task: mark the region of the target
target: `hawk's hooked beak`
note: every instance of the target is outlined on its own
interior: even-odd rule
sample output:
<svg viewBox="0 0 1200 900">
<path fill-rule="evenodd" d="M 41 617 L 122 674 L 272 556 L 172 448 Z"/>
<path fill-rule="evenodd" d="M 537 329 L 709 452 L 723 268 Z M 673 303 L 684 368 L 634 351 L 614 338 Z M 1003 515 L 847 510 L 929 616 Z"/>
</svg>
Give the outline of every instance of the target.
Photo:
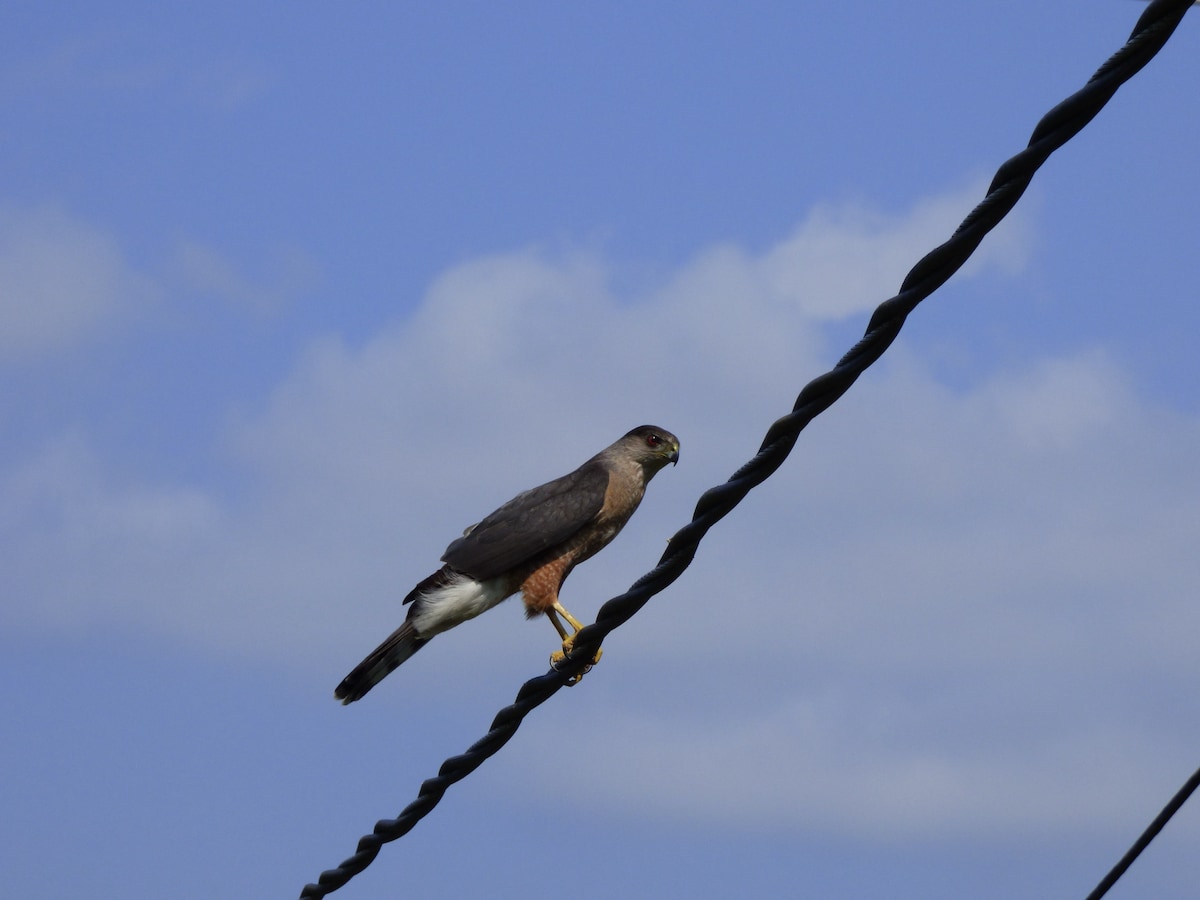
<svg viewBox="0 0 1200 900">
<path fill-rule="evenodd" d="M 679 445 L 676 443 L 666 455 L 667 460 L 674 465 L 678 464 L 679 456 Z"/>
</svg>

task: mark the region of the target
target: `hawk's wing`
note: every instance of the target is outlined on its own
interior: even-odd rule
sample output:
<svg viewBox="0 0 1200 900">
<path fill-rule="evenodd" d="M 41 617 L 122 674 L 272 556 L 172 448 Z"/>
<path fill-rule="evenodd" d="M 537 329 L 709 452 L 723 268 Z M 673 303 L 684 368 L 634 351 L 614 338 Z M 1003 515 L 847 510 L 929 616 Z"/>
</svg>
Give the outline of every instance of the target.
<svg viewBox="0 0 1200 900">
<path fill-rule="evenodd" d="M 594 521 L 603 506 L 609 479 L 608 473 L 600 462 L 590 461 L 574 472 L 522 493 L 496 510 L 449 545 L 441 560 L 452 568 L 478 580 L 490 579 L 513 569 L 551 547 L 561 543 Z"/>
</svg>

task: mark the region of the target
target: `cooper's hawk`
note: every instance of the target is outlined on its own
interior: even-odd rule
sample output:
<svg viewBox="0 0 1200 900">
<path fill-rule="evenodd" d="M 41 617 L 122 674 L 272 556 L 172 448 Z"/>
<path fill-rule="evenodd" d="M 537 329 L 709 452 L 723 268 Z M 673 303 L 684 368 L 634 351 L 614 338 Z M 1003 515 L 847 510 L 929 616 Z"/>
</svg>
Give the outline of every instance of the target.
<svg viewBox="0 0 1200 900">
<path fill-rule="evenodd" d="M 653 426 L 639 426 L 597 454 L 573 472 L 516 496 L 451 543 L 442 557 L 443 567 L 417 585 L 402 602 L 412 605 L 404 623 L 346 677 L 334 692 L 345 705 L 359 699 L 436 635 L 486 611 L 520 590 L 529 619 L 545 613 L 561 637 L 566 652 L 582 625 L 561 606 L 557 593 L 573 567 L 598 552 L 615 537 L 638 507 L 648 481 L 668 463 L 678 462 L 679 442 L 669 431 Z M 569 634 L 559 616 L 574 630 Z"/>
</svg>

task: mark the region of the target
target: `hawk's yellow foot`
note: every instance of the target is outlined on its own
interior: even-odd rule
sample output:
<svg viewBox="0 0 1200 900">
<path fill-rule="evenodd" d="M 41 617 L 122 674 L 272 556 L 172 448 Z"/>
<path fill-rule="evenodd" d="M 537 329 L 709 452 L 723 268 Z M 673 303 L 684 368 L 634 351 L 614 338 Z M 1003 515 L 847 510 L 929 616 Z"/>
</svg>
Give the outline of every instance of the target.
<svg viewBox="0 0 1200 900">
<path fill-rule="evenodd" d="M 584 626 L 567 611 L 557 600 L 551 609 L 545 612 L 562 639 L 562 650 L 551 653 L 550 660 L 551 668 L 557 669 L 571 651 L 575 636 Z M 577 675 L 567 682 L 570 687 L 576 684 L 601 658 L 603 651 L 600 647 L 590 663 Z M 559 620 L 559 615 L 574 629 L 570 635 Z"/>
<path fill-rule="evenodd" d="M 558 670 L 560 666 L 570 651 L 573 640 L 569 638 L 563 642 L 564 650 L 553 652 L 550 656 L 550 664 L 553 669 Z M 591 662 L 586 665 L 583 670 L 568 680 L 567 685 L 572 687 L 581 680 L 584 674 L 588 673 L 594 665 L 598 663 L 604 650 L 600 647 L 597 651 Z"/>
</svg>

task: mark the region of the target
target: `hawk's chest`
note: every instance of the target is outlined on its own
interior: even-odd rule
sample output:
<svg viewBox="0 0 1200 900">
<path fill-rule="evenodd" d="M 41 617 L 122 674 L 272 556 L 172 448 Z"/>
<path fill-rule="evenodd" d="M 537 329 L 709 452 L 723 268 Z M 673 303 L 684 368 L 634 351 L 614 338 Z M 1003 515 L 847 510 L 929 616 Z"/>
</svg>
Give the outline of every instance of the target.
<svg viewBox="0 0 1200 900">
<path fill-rule="evenodd" d="M 589 525 L 583 528 L 547 556 L 538 560 L 519 576 L 526 606 L 531 615 L 549 608 L 557 598 L 557 591 L 574 566 L 600 551 L 617 535 L 636 509 L 644 493 L 644 480 L 639 469 L 632 478 L 628 472 L 610 477 L 601 509 Z"/>
<path fill-rule="evenodd" d="M 644 494 L 645 483 L 639 466 L 633 471 L 620 474 L 624 477 L 611 477 L 607 487 L 603 505 L 592 529 L 586 530 L 576 555 L 577 561 L 588 558 L 612 541 L 625 525 L 636 510 Z"/>
</svg>

